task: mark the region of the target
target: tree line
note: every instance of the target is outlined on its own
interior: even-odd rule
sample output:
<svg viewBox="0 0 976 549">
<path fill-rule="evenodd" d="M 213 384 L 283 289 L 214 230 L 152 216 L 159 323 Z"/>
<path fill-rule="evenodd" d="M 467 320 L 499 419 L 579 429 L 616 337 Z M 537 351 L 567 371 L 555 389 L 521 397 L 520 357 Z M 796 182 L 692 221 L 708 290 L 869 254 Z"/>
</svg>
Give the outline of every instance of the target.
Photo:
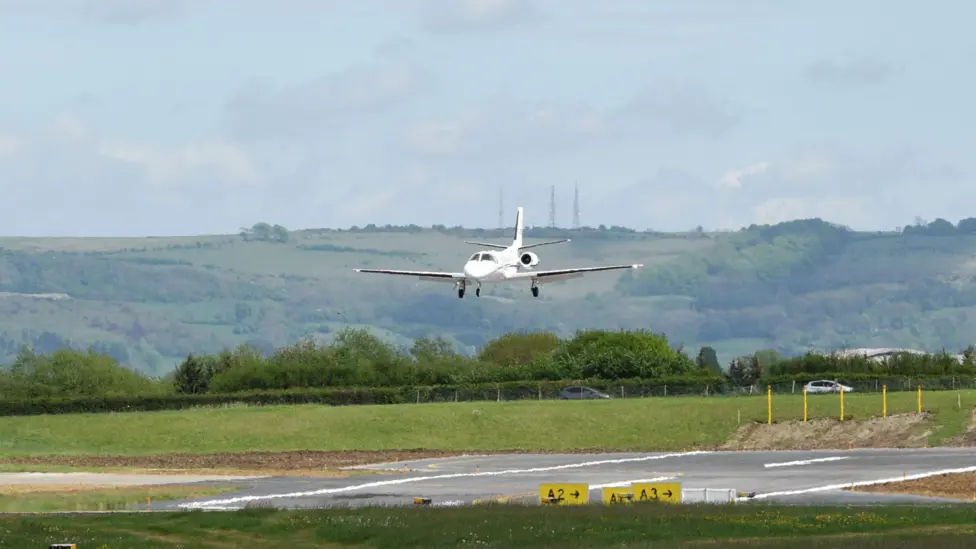
<svg viewBox="0 0 976 549">
<path fill-rule="evenodd" d="M 327 345 L 306 339 L 266 354 L 247 345 L 210 355 L 189 354 L 170 374 L 153 378 L 133 371 L 106 354 L 90 350 L 83 352 L 65 348 L 44 355 L 23 347 L 13 364 L 0 370 L 0 413 L 142 409 L 159 409 L 211 402 L 245 401 L 259 403 L 311 402 L 338 404 L 411 401 L 420 389 L 442 388 L 445 395 L 457 390 L 492 392 L 503 388 L 521 391 L 551 391 L 576 383 L 606 386 L 670 387 L 677 392 L 683 387 L 707 387 L 716 394 L 739 387 L 789 380 L 864 378 L 886 379 L 949 376 L 976 378 L 973 347 L 964 350 L 961 359 L 946 352 L 930 354 L 897 354 L 882 363 L 859 356 L 844 357 L 811 353 L 787 358 L 769 349 L 734 358 L 726 368 L 721 367 L 714 349 L 705 345 L 693 354 L 671 346 L 665 335 L 642 330 L 628 331 L 583 330 L 566 339 L 549 332 L 511 332 L 489 342 L 474 357 L 461 354 L 439 337 L 421 337 L 409 348 L 398 348 L 363 330 L 345 329 Z"/>
</svg>

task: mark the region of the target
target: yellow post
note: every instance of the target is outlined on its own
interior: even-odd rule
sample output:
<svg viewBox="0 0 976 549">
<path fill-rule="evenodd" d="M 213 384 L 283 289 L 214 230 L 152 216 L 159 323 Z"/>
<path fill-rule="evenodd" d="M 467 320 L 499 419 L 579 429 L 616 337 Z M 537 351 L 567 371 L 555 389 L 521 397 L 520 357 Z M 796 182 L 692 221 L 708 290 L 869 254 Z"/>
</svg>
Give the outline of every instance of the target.
<svg viewBox="0 0 976 549">
<path fill-rule="evenodd" d="M 771 385 L 767 385 L 767 414 L 768 416 L 767 421 L 768 425 L 772 423 L 772 404 L 771 389 Z"/>
<path fill-rule="evenodd" d="M 844 419 L 844 394 L 845 392 L 842 388 L 840 391 L 840 420 L 843 421 Z"/>
<path fill-rule="evenodd" d="M 803 387 L 803 408 L 804 412 L 803 421 L 807 423 L 808 414 L 807 391 L 806 383 Z"/>
<path fill-rule="evenodd" d="M 883 385 L 883 417 L 887 418 L 886 417 L 887 415 L 887 411 L 886 390 L 886 385 L 887 384 Z"/>
<path fill-rule="evenodd" d="M 919 414 L 922 413 L 922 391 L 920 383 L 918 386 L 917 392 L 918 390 L 917 397 L 917 410 Z"/>
</svg>

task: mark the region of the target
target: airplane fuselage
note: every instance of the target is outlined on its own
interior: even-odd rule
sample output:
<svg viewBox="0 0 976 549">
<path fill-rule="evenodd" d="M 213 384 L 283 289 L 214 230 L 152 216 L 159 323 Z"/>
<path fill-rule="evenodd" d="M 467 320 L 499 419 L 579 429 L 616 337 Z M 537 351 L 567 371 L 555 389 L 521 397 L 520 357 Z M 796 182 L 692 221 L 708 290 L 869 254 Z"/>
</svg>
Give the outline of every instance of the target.
<svg viewBox="0 0 976 549">
<path fill-rule="evenodd" d="M 466 278 L 479 284 L 484 283 L 506 282 L 513 278 L 517 273 L 521 272 L 517 254 L 509 249 L 501 251 L 494 251 L 484 250 L 476 253 L 464 264 L 463 271 Z"/>
</svg>

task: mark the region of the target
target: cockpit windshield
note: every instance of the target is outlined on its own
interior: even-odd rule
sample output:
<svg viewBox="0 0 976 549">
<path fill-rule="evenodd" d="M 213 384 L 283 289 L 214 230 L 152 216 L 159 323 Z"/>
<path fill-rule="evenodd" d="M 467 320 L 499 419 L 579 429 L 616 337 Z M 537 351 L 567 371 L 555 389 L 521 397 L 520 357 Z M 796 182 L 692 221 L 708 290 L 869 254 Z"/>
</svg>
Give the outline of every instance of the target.
<svg viewBox="0 0 976 549">
<path fill-rule="evenodd" d="M 480 253 L 474 253 L 469 260 L 470 261 L 478 261 L 481 255 Z"/>
<path fill-rule="evenodd" d="M 496 260 L 494 256 L 490 253 L 483 253 L 481 259 L 481 261 L 488 261 L 495 262 Z"/>
</svg>

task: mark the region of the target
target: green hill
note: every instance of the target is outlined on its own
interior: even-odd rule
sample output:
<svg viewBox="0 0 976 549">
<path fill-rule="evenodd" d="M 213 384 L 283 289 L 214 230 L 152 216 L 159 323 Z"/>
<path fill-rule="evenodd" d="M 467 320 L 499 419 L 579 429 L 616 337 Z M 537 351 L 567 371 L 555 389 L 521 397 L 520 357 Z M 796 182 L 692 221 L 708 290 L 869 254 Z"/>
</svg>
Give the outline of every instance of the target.
<svg viewBox="0 0 976 549">
<path fill-rule="evenodd" d="M 539 299 L 532 299 L 527 283 L 488 287 L 481 296 L 458 300 L 450 285 L 352 272 L 354 268 L 455 269 L 476 247 L 462 243 L 465 238 L 508 243 L 510 231 L 416 226 L 290 231 L 261 223 L 241 234 L 188 237 L 105 238 L 0 238 L 0 360 L 10 362 L 25 342 L 41 353 L 66 345 L 103 351 L 142 371 L 165 373 L 189 352 L 210 353 L 247 342 L 268 350 L 310 334 L 327 342 L 335 329 L 348 325 L 368 326 L 385 339 L 405 344 L 422 335 L 444 334 L 466 352 L 507 330 L 548 330 L 567 335 L 581 328 L 658 330 L 689 349 L 705 344 L 715 347 L 724 365 L 735 355 L 768 347 L 786 354 L 843 347 L 911 347 L 926 350 L 958 350 L 976 340 L 976 218 L 954 225 L 944 220 L 887 233 L 854 232 L 819 220 L 803 220 L 724 233 L 651 234 L 618 227 L 589 229 L 528 229 L 527 240 L 570 236 L 573 242 L 539 249 L 540 269 L 592 264 L 644 262 L 645 270 L 620 275 L 608 273 L 545 286 Z"/>
</svg>

